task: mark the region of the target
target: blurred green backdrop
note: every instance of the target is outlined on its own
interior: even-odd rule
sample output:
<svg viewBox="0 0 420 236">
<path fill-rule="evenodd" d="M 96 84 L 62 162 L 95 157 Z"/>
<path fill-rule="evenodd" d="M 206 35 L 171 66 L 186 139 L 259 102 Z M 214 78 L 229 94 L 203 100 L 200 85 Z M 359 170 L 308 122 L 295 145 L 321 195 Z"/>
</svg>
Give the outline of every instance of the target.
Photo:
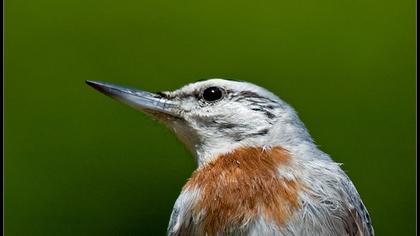
<svg viewBox="0 0 420 236">
<path fill-rule="evenodd" d="M 161 235 L 165 233 L 172 206 L 183 184 L 196 166 L 190 155 L 169 131 L 141 114 L 98 93 L 83 83 L 87 79 L 107 81 L 153 91 L 175 89 L 189 82 L 212 77 L 246 80 L 268 88 L 294 106 L 319 145 L 337 161 L 344 163 L 343 167 L 355 183 L 371 214 L 377 235 L 415 235 L 415 163 L 416 69 L 415 0 L 367 0 L 337 1 L 326 0 L 268 1 L 179 1 L 41 0 L 37 1 L 9 0 L 5 2 L 5 144 L 5 235 Z"/>
</svg>

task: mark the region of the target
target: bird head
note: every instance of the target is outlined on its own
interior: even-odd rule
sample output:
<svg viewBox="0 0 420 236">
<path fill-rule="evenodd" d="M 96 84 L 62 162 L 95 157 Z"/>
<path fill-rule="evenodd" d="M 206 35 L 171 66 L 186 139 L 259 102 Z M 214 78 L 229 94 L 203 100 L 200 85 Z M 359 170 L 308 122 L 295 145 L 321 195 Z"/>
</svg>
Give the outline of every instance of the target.
<svg viewBox="0 0 420 236">
<path fill-rule="evenodd" d="M 170 128 L 195 156 L 199 165 L 206 163 L 213 158 L 242 146 L 254 146 L 266 148 L 279 145 L 292 150 L 296 147 L 306 144 L 312 144 L 312 141 L 303 124 L 289 105 L 272 93 L 261 87 L 247 82 L 218 79 L 212 79 L 189 84 L 177 90 L 152 93 L 102 82 L 87 81 L 88 84 L 103 93 L 121 102 L 129 105 L 157 119 Z"/>
</svg>

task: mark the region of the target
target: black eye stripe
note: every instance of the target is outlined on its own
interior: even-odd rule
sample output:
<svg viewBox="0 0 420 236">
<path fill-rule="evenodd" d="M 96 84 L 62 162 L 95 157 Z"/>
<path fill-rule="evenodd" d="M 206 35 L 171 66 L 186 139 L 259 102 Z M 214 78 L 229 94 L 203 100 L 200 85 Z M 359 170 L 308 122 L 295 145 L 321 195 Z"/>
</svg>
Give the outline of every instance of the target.
<svg viewBox="0 0 420 236">
<path fill-rule="evenodd" d="M 207 89 L 203 90 L 201 97 L 205 100 L 205 101 L 212 102 L 219 100 L 223 97 L 224 93 L 224 92 L 221 88 L 212 86 L 214 87 L 205 88 Z"/>
</svg>

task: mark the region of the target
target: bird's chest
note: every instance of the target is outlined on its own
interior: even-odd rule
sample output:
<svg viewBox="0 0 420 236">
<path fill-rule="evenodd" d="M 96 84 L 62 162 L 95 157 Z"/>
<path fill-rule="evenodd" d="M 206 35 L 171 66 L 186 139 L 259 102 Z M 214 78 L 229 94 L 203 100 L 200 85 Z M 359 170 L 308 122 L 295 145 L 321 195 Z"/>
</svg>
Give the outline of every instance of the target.
<svg viewBox="0 0 420 236">
<path fill-rule="evenodd" d="M 254 156 L 252 160 L 245 160 L 240 156 L 236 155 L 219 159 L 207 166 L 195 172 L 184 187 L 176 207 L 178 207 L 178 214 L 182 214 L 179 218 L 178 226 L 180 230 L 197 235 L 206 234 L 210 235 L 229 234 L 233 231 L 245 233 L 252 224 L 262 220 L 277 225 L 284 224 L 298 206 L 298 196 L 299 186 L 296 180 L 286 180 L 278 177 L 278 167 L 285 159 L 280 157 L 264 156 Z"/>
</svg>

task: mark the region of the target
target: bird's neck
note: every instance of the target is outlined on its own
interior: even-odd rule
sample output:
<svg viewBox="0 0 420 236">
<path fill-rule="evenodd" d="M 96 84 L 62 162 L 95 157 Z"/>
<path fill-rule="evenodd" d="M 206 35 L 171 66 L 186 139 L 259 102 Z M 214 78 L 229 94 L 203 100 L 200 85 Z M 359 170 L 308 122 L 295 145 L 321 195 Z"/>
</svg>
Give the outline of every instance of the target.
<svg viewBox="0 0 420 236">
<path fill-rule="evenodd" d="M 203 142 L 196 145 L 193 151 L 197 160 L 198 168 L 200 168 L 218 159 L 222 156 L 228 156 L 232 154 L 237 152 L 237 150 L 243 150 L 249 148 L 258 148 L 262 150 L 268 150 L 272 149 L 276 147 L 281 147 L 286 150 L 290 153 L 294 155 L 294 158 L 301 159 L 310 159 L 313 157 L 327 156 L 323 152 L 318 149 L 311 139 L 296 141 L 294 139 L 292 143 L 288 138 L 283 141 L 278 138 L 270 137 L 266 139 L 259 139 L 245 140 L 241 142 L 231 142 L 228 140 L 223 140 L 223 139 L 211 141 Z"/>
<path fill-rule="evenodd" d="M 168 125 L 174 132 L 177 136 L 195 156 L 199 168 L 223 155 L 226 155 L 240 148 L 247 147 L 259 147 L 263 149 L 268 149 L 279 146 L 295 154 L 295 158 L 305 158 L 313 156 L 326 156 L 317 147 L 313 142 L 307 130 L 299 120 L 294 119 L 295 124 L 291 125 L 283 122 L 278 122 L 271 127 L 267 133 L 264 133 L 260 136 L 254 136 L 238 141 L 231 138 L 233 137 L 218 135 L 212 135 L 200 133 L 195 129 L 185 124 L 185 121 L 179 120 L 174 120 Z"/>
</svg>

